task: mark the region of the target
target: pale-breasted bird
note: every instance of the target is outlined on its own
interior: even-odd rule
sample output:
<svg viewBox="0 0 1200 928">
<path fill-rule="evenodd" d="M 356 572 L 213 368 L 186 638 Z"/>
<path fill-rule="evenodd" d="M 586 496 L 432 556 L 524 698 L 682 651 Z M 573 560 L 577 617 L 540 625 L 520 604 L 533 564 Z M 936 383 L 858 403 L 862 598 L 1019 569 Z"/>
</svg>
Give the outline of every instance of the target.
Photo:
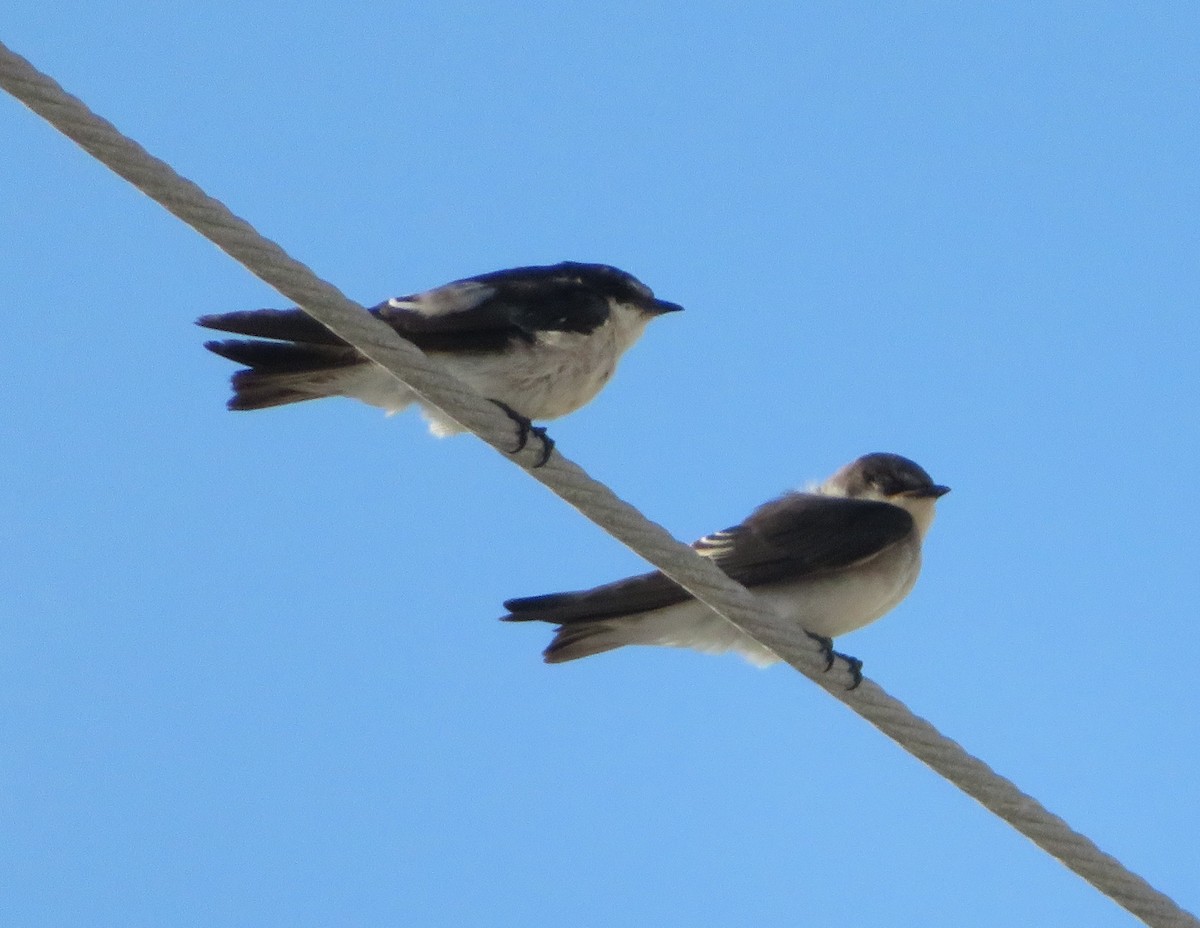
<svg viewBox="0 0 1200 928">
<path fill-rule="evenodd" d="M 369 311 L 484 397 L 494 400 L 519 426 L 519 451 L 531 432 L 544 440 L 543 464 L 552 446 L 543 429 L 531 427 L 531 419 L 553 419 L 572 412 L 591 401 L 610 379 L 621 355 L 637 341 L 650 319 L 683 308 L 655 298 L 651 290 L 627 272 L 606 265 L 566 262 L 555 265 L 502 270 L 456 281 L 419 294 L 389 299 Z M 406 387 L 300 309 L 246 311 L 204 316 L 196 322 L 203 327 L 252 338 L 206 342 L 208 350 L 247 367 L 233 374 L 230 410 L 254 410 L 332 396 L 348 396 L 395 413 L 420 400 Z M 463 429 L 433 409 L 423 409 L 432 433 L 441 437 Z"/>
<path fill-rule="evenodd" d="M 779 622 L 798 626 L 822 643 L 832 664 L 831 639 L 875 621 L 896 606 L 911 591 L 920 570 L 922 542 L 933 520 L 936 500 L 949 491 L 913 462 L 896 454 L 872 453 L 857 459 L 808 492 L 792 492 L 759 507 L 739 525 L 701 538 L 692 546 L 735 580 L 749 588 Z M 756 664 L 767 665 L 780 659 L 657 570 L 587 590 L 508 600 L 506 621 L 542 620 L 560 626 L 543 656 L 548 663 L 564 662 L 633 644 L 686 647 L 709 653 L 738 652 Z M 848 657 L 856 677 L 860 663 Z"/>
</svg>

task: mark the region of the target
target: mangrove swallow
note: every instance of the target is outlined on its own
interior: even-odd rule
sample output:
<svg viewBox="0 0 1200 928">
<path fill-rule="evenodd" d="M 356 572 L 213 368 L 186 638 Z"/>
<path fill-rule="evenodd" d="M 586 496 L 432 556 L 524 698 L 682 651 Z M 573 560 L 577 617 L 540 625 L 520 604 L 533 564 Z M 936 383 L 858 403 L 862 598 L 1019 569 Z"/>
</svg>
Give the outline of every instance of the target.
<svg viewBox="0 0 1200 928">
<path fill-rule="evenodd" d="M 543 464 L 552 446 L 543 429 L 532 428 L 530 419 L 552 419 L 569 414 L 592 400 L 611 377 L 622 354 L 636 342 L 649 320 L 683 307 L 656 298 L 651 290 L 630 274 L 606 265 L 567 262 L 503 270 L 459 280 L 419 294 L 392 298 L 369 311 L 484 397 L 493 400 L 519 425 L 519 451 L 530 432 L 544 440 Z M 332 396 L 349 396 L 393 413 L 420 401 L 413 392 L 300 309 L 248 311 L 202 316 L 197 325 L 252 338 L 206 342 L 208 350 L 247 367 L 232 376 L 233 395 L 227 406 L 234 410 L 254 410 Z M 462 431 L 460 426 L 429 407 L 423 409 L 433 435 L 442 436 Z"/>
<path fill-rule="evenodd" d="M 936 500 L 950 490 L 933 482 L 927 472 L 912 461 L 895 454 L 873 453 L 857 459 L 808 492 L 791 492 L 758 508 L 741 524 L 699 539 L 692 547 L 758 596 L 761 604 L 783 624 L 796 625 L 821 642 L 832 665 L 831 639 L 873 622 L 897 605 L 911 591 L 921 567 L 921 544 L 933 520 Z M 560 626 L 544 656 L 547 663 L 559 663 L 634 644 L 686 647 L 709 653 L 736 652 L 762 666 L 779 661 L 778 656 L 701 603 L 657 570 L 588 590 L 508 600 L 506 621 L 542 620 Z M 861 663 L 848 657 L 857 680 Z"/>
</svg>

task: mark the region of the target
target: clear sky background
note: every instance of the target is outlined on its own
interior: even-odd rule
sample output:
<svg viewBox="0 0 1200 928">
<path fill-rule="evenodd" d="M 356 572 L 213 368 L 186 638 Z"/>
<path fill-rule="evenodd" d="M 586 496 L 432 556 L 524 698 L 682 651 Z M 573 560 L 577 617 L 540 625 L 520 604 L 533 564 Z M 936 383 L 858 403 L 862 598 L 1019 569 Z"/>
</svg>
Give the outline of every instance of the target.
<svg viewBox="0 0 1200 928">
<path fill-rule="evenodd" d="M 1195 4 L 862 4 L 668 3 L 56 4 L 18 0 L 5 8 L 0 38 L 356 299 L 369 303 L 490 269 L 571 259 L 623 266 L 688 311 L 654 323 L 597 402 L 551 428 L 561 450 L 685 540 L 737 521 L 755 505 L 872 450 L 903 452 L 948 485 L 915 593 L 886 619 L 839 642 L 877 681 L 1189 909 L 1200 910 L 1200 622 L 1200 425 L 1200 14 Z M 287 302 L 6 96 L 0 99 L 0 287 L 6 347 L 0 378 L 0 917 L 9 926 L 1048 925 L 1126 926 L 1134 920 L 792 670 L 664 649 L 630 649 L 555 668 L 540 662 L 551 628 L 497 623 L 504 598 L 592 585 L 645 569 L 640 560 L 473 437 L 432 440 L 421 421 L 338 400 L 246 415 L 224 411 L 230 364 L 203 352 L 197 315 Z"/>
</svg>

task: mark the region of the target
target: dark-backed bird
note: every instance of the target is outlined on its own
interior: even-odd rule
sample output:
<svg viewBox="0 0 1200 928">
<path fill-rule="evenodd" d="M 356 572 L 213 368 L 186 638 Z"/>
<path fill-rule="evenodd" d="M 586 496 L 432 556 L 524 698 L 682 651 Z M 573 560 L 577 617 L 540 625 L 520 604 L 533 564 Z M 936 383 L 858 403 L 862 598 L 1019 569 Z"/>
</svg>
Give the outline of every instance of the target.
<svg viewBox="0 0 1200 928">
<path fill-rule="evenodd" d="M 831 639 L 875 621 L 896 606 L 911 590 L 920 571 L 922 542 L 934 518 L 935 502 L 950 489 L 934 483 L 927 472 L 911 460 L 895 454 L 875 453 L 860 457 L 808 492 L 792 492 L 759 507 L 739 525 L 701 538 L 692 547 L 758 596 L 760 603 L 782 625 L 799 628 L 821 641 L 832 664 Z M 760 666 L 776 662 L 779 657 L 696 599 L 657 570 L 587 590 L 508 600 L 506 621 L 540 620 L 560 626 L 543 657 L 550 663 L 569 661 L 633 644 L 684 647 L 710 653 L 737 652 Z M 856 676 L 861 663 L 849 658 Z"/>
<path fill-rule="evenodd" d="M 531 420 L 560 418 L 592 400 L 610 379 L 622 354 L 636 342 L 651 319 L 683 307 L 656 298 L 651 290 L 632 275 L 607 265 L 566 262 L 554 265 L 514 268 L 462 279 L 422 293 L 392 298 L 369 311 L 484 397 L 495 401 L 519 426 L 521 447 L 531 431 L 543 438 L 547 457 L 551 446 L 542 429 L 532 429 Z M 209 351 L 246 366 L 232 376 L 233 395 L 227 404 L 231 410 L 253 410 L 333 396 L 350 396 L 393 413 L 420 401 L 411 390 L 300 309 L 268 309 L 202 316 L 197 325 L 246 337 L 206 342 Z M 432 409 L 422 407 L 434 435 L 442 436 L 462 431 L 461 426 Z"/>
</svg>

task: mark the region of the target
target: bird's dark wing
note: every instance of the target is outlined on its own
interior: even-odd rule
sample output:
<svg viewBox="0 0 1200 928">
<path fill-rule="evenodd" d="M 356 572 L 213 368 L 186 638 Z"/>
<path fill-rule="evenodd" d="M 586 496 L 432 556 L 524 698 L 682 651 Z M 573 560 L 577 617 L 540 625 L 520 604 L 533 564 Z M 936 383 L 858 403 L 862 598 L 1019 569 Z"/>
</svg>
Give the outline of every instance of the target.
<svg viewBox="0 0 1200 928">
<path fill-rule="evenodd" d="M 201 316 L 195 323 L 200 326 L 229 333 L 305 344 L 346 346 L 345 342 L 316 320 L 300 309 L 263 309 Z"/>
<path fill-rule="evenodd" d="M 369 309 L 373 314 L 390 325 L 403 337 L 425 351 L 448 350 L 499 350 L 515 339 L 531 340 L 532 336 L 513 322 L 513 311 L 496 300 L 493 288 L 470 281 L 464 281 L 421 294 L 389 300 Z M 272 309 L 243 311 L 204 316 L 197 320 L 197 325 L 225 332 L 291 343 L 287 348 L 315 345 L 349 347 L 345 342 L 301 309 Z M 217 344 L 263 346 L 264 342 L 226 343 Z M 242 363 L 253 363 L 237 356 Z"/>
<path fill-rule="evenodd" d="M 608 291 L 594 281 L 596 267 L 566 263 L 555 266 L 519 268 L 495 272 L 461 280 L 418 294 L 394 298 L 371 308 L 371 312 L 423 351 L 485 352 L 502 350 L 515 341 L 532 342 L 538 333 L 546 330 L 588 334 L 604 323 L 609 315 Z M 240 335 L 311 345 L 346 345 L 344 341 L 300 309 L 245 311 L 203 316 L 196 323 L 204 327 Z M 599 268 L 619 275 L 614 269 Z"/>
<path fill-rule="evenodd" d="M 415 296 L 393 299 L 371 310 L 404 337 L 426 351 L 497 351 L 515 341 L 532 342 L 539 333 L 547 330 L 588 334 L 608 319 L 609 305 L 605 296 L 585 286 L 578 280 L 563 276 L 512 276 L 513 272 L 504 272 L 506 276 L 483 283 L 478 280 L 464 281 Z"/>
<path fill-rule="evenodd" d="M 690 599 L 691 595 L 660 572 L 656 571 L 611 583 L 585 591 L 559 593 L 507 600 L 503 605 L 510 613 L 502 618 L 506 621 L 527 621 L 540 620 L 560 624 L 627 615 L 674 604 Z"/>
<path fill-rule="evenodd" d="M 912 518 L 904 509 L 886 503 L 795 492 L 760 507 L 739 525 L 701 538 L 692 546 L 703 555 L 711 558 L 729 577 L 749 587 L 813 576 L 866 561 L 906 536 L 913 528 Z M 583 591 L 507 600 L 508 621 L 541 620 L 560 624 L 622 616 L 667 606 L 689 599 L 691 595 L 661 573 L 656 571 Z"/>
<path fill-rule="evenodd" d="M 883 502 L 807 493 L 792 493 L 761 506 L 739 525 L 704 537 L 693 545 L 700 553 L 713 558 L 724 571 L 743 585 L 750 586 L 799 578 L 851 566 L 872 557 L 906 536 L 913 528 L 912 518 L 905 509 Z"/>
</svg>

